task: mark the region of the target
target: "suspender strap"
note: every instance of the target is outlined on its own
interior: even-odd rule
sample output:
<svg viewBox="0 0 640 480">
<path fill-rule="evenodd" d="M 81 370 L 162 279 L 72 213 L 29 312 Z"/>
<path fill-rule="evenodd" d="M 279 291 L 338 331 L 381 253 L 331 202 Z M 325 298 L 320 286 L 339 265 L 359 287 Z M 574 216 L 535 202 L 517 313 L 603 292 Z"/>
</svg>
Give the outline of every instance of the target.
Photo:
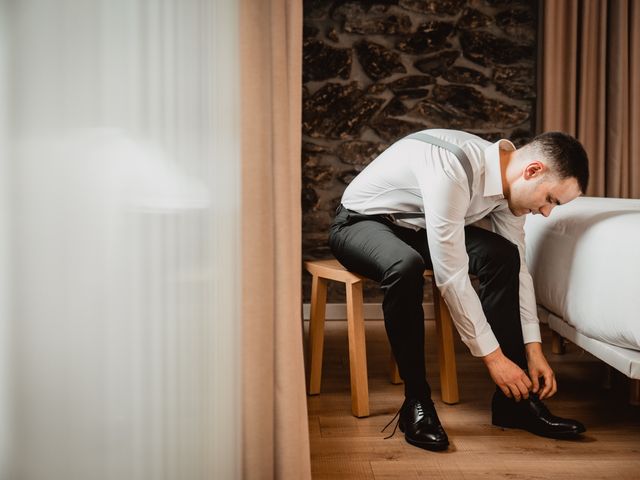
<svg viewBox="0 0 640 480">
<path fill-rule="evenodd" d="M 469 187 L 470 197 L 472 196 L 473 172 L 471 164 L 465 152 L 459 146 L 428 134 L 419 132 L 410 135 L 404 138 L 419 140 L 445 149 L 454 154 L 454 155 L 462 165 L 467 177 Z"/>
<path fill-rule="evenodd" d="M 473 171 L 471 164 L 466 154 L 459 146 L 425 133 L 421 132 L 417 132 L 404 137 L 407 139 L 413 139 L 422 141 L 426 143 L 434 145 L 444 149 L 452 153 L 458 160 L 465 171 L 468 183 L 470 197 L 472 197 Z M 396 219 L 409 218 L 418 218 L 423 216 L 425 212 L 402 212 L 392 214 L 392 217 Z"/>
</svg>

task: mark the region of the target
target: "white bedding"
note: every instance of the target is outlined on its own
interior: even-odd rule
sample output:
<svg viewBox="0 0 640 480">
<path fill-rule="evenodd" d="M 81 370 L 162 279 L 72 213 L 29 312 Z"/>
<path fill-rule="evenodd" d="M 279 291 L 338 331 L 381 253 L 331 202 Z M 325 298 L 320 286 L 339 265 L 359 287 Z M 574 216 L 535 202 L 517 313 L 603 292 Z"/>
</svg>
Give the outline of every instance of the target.
<svg viewBox="0 0 640 480">
<path fill-rule="evenodd" d="M 527 251 L 526 256 L 527 264 L 533 278 L 538 303 L 588 337 L 622 347 L 640 350 L 640 200 L 634 200 L 582 197 L 568 204 L 557 207 L 548 218 L 528 215 L 525 226 Z"/>
<path fill-rule="evenodd" d="M 612 345 L 589 337 L 579 332 L 562 319 L 551 313 L 539 305 L 538 312 L 541 321 L 549 325 L 551 329 L 559 333 L 562 337 L 567 339 L 618 370 L 627 376 L 633 379 L 640 379 L 640 351 Z"/>
</svg>

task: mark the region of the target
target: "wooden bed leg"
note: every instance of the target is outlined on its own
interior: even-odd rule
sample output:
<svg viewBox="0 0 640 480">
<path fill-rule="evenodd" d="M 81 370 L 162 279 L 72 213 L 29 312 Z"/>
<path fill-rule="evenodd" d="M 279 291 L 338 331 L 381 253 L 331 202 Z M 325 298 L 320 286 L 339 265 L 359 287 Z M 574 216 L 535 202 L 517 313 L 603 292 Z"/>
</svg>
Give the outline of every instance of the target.
<svg viewBox="0 0 640 480">
<path fill-rule="evenodd" d="M 565 349 L 564 340 L 561 335 L 556 332 L 557 331 L 552 331 L 552 352 L 555 354 L 563 354 L 565 353 Z"/>
<path fill-rule="evenodd" d="M 602 387 L 607 390 L 611 390 L 612 389 L 613 381 L 613 371 L 611 366 L 607 364 L 604 364 L 605 369 L 602 383 Z"/>
<path fill-rule="evenodd" d="M 636 406 L 640 406 L 640 379 L 630 379 L 630 404 Z"/>
</svg>

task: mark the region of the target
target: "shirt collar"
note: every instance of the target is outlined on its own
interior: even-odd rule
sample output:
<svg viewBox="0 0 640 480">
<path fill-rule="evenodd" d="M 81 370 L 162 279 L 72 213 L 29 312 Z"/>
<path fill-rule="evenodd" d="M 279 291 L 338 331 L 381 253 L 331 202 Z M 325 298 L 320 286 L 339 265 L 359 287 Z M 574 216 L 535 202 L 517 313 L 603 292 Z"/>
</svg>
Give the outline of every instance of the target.
<svg viewBox="0 0 640 480">
<path fill-rule="evenodd" d="M 500 149 L 512 151 L 516 150 L 515 146 L 509 140 L 501 139 L 485 148 L 484 152 L 485 160 L 485 174 L 484 197 L 500 195 L 502 198 L 503 192 L 502 178 L 500 164 Z"/>
</svg>

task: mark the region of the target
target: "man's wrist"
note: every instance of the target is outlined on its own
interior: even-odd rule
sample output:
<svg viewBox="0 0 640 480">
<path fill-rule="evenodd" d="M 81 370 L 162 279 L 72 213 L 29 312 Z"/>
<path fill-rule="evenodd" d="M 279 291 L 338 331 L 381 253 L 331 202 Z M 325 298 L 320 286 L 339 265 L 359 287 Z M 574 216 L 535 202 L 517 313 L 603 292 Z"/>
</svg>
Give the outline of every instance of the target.
<svg viewBox="0 0 640 480">
<path fill-rule="evenodd" d="M 526 344 L 525 345 L 525 349 L 527 356 L 535 355 L 538 354 L 542 354 L 542 347 L 540 342 L 531 342 Z"/>
<path fill-rule="evenodd" d="M 488 365 L 494 362 L 502 357 L 503 356 L 500 346 L 496 349 L 483 357 L 482 358 L 485 364 Z"/>
</svg>

